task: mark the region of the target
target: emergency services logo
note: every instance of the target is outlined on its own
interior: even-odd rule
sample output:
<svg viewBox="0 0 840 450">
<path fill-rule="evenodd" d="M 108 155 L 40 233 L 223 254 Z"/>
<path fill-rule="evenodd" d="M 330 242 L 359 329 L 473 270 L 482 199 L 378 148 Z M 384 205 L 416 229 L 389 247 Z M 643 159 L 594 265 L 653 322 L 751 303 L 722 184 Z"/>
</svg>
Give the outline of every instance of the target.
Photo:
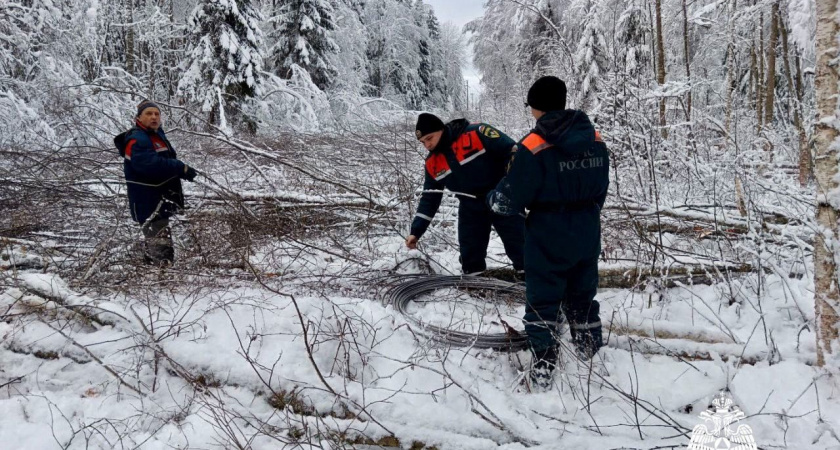
<svg viewBox="0 0 840 450">
<path fill-rule="evenodd" d="M 495 139 L 500 137 L 500 133 L 496 130 L 493 128 L 489 126 L 481 125 L 479 128 L 479 132 L 488 137 L 492 139 Z"/>
<path fill-rule="evenodd" d="M 748 425 L 742 424 L 733 430 L 732 425 L 746 416 L 733 402 L 730 396 L 722 391 L 712 402 L 713 408 L 703 412 L 699 415 L 707 423 L 695 426 L 692 432 L 692 437 L 687 450 L 758 450 L 754 439 L 752 430 Z"/>
</svg>

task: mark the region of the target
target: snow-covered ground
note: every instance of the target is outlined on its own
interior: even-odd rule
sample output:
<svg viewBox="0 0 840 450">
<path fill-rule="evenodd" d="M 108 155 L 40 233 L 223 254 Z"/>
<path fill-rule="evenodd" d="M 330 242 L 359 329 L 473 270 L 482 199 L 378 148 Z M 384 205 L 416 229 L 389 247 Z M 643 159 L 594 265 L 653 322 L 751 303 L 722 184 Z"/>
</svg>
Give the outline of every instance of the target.
<svg viewBox="0 0 840 450">
<path fill-rule="evenodd" d="M 217 272 L 209 284 L 200 275 L 174 270 L 141 274 L 133 294 L 75 291 L 56 274 L 34 269 L 3 273 L 12 284 L 0 296 L 5 322 L 0 323 L 0 440 L 3 448 L 158 448 L 350 448 L 363 443 L 415 448 L 461 449 L 516 448 L 679 448 L 688 444 L 691 429 L 704 421 L 698 416 L 722 390 L 729 390 L 761 448 L 840 448 L 840 406 L 836 373 L 813 367 L 814 353 L 812 280 L 750 274 L 722 283 L 643 290 L 604 289 L 599 292 L 604 322 L 609 324 L 608 344 L 590 365 L 566 351 L 550 392 L 530 393 L 522 382 L 531 357 L 525 352 L 512 353 L 445 347 L 425 339 L 380 299 L 388 267 L 410 272 L 421 270 L 401 263 L 418 255 L 404 252 L 397 236 L 376 240 L 378 271 L 348 276 L 353 264 L 314 251 L 309 257 L 281 262 L 255 254 L 251 273 Z M 464 293 L 439 290 L 410 310 L 430 323 L 468 330 L 492 325 L 499 311 Z M 454 250 L 428 246 L 430 258 L 457 268 Z M 38 257 L 18 247 L 4 257 L 38 261 Z M 521 312 L 505 309 L 506 320 L 516 321 Z M 491 256 L 501 252 L 497 238 L 491 247 Z M 333 277 L 337 283 L 312 283 Z"/>
<path fill-rule="evenodd" d="M 127 2 L 114 0 L 0 0 L 0 349 L 0 449 L 326 449 L 396 447 L 411 449 L 683 449 L 713 398 L 725 390 L 745 415 L 759 448 L 840 449 L 840 388 L 837 350 L 825 368 L 816 368 L 814 282 L 817 187 L 809 166 L 826 162 L 817 126 L 830 125 L 831 82 L 818 83 L 831 59 L 815 46 L 817 19 L 831 25 L 829 0 L 746 1 L 502 0 L 433 2 L 470 31 L 467 37 L 419 0 L 210 1 Z M 530 110 L 521 108 L 533 79 L 550 73 L 567 81 L 567 107 L 586 110 L 610 150 L 610 193 L 603 213 L 600 303 L 608 344 L 591 363 L 579 361 L 567 347 L 549 392 L 531 392 L 526 384 L 530 354 L 445 346 L 427 339 L 417 323 L 488 334 L 521 328 L 522 305 L 449 288 L 426 294 L 402 315 L 382 301 L 390 286 L 420 274 L 458 274 L 457 200 L 448 194 L 418 250 L 408 251 L 403 244 L 421 192 L 425 151 L 416 139 L 414 124 L 420 109 L 451 119 L 487 122 L 518 140 L 534 125 Z M 139 229 L 128 214 L 122 164 L 111 139 L 130 127 L 140 99 L 154 99 L 162 108 L 164 127 L 180 158 L 202 175 L 184 186 L 189 210 L 172 221 L 178 263 L 162 271 L 139 262 Z M 487 255 L 493 269 L 509 264 L 497 237 Z"/>
<path fill-rule="evenodd" d="M 445 346 L 426 339 L 413 322 L 382 302 L 387 289 L 409 274 L 458 274 L 457 200 L 448 194 L 419 250 L 406 251 L 403 239 L 417 192 L 416 177 L 422 153 L 401 151 L 404 141 L 376 141 L 378 150 L 301 135 L 302 142 L 275 154 L 238 142 L 260 164 L 220 154 L 200 139 L 186 156 L 208 172 L 207 181 L 186 186 L 191 210 L 173 222 L 178 261 L 173 269 L 153 270 L 136 263 L 137 231 L 126 216 L 119 185 L 94 178 L 81 185 L 100 200 L 91 214 L 71 206 L 51 213 L 49 226 L 0 243 L 0 449 L 96 448 L 187 449 L 365 448 L 365 444 L 418 449 L 558 448 L 629 449 L 683 448 L 715 395 L 728 389 L 760 448 L 840 448 L 840 407 L 836 367 L 816 368 L 811 247 L 813 220 L 807 192 L 792 186 L 789 178 L 747 177 L 749 209 L 744 216 L 715 184 L 729 175 L 716 168 L 691 173 L 689 193 L 679 172 L 660 182 L 658 208 L 637 185 L 616 182 L 604 213 L 603 287 L 598 293 L 608 344 L 591 363 L 579 361 L 566 346 L 550 392 L 530 392 L 525 383 L 531 355 Z M 522 305 L 448 288 L 419 297 L 406 311 L 426 324 L 469 332 L 502 333 L 505 322 L 521 330 Z M 487 254 L 490 267 L 507 266 L 502 243 L 494 236 Z M 335 147 L 358 166 L 352 170 L 329 163 Z M 621 170 L 629 179 L 645 175 Z"/>
</svg>

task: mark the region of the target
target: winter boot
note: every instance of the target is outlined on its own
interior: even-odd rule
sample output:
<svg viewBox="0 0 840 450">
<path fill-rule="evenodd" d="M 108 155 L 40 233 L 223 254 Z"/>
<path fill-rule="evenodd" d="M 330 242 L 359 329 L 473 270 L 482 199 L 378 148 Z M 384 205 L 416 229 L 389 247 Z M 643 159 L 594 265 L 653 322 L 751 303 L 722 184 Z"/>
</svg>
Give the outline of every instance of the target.
<svg viewBox="0 0 840 450">
<path fill-rule="evenodd" d="M 144 260 L 147 264 L 159 266 L 164 265 L 171 265 L 174 261 L 174 249 L 168 219 L 160 219 L 146 224 L 142 229 L 145 238 L 144 247 Z"/>
<path fill-rule="evenodd" d="M 572 323 L 570 326 L 571 337 L 579 358 L 586 361 L 591 359 L 603 345 L 602 330 L 600 321 L 595 323 Z"/>
<path fill-rule="evenodd" d="M 529 375 L 532 391 L 545 391 L 549 389 L 552 383 L 553 373 L 558 363 L 558 353 L 556 345 L 542 350 L 533 352 L 534 356 L 531 370 Z"/>
<path fill-rule="evenodd" d="M 518 283 L 525 283 L 525 271 L 523 270 L 517 270 L 515 276 L 514 274 L 514 278 L 513 282 Z"/>
</svg>

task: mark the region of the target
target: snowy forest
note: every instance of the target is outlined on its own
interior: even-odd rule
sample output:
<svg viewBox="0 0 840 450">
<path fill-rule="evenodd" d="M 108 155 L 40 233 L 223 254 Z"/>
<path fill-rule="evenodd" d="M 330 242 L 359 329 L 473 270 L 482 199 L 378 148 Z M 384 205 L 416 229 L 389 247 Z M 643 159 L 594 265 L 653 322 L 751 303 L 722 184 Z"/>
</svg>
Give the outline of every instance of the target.
<svg viewBox="0 0 840 450">
<path fill-rule="evenodd" d="M 597 449 L 686 449 L 722 391 L 731 398 L 758 445 L 731 448 L 840 449 L 840 232 L 840 103 L 840 3 L 836 0 L 487 0 L 462 28 L 420 0 L 0 0 L 0 448 L 5 449 Z M 495 232 L 489 245 L 487 286 L 440 286 L 401 302 L 407 282 L 459 277 L 458 195 L 449 191 L 417 250 L 404 245 L 423 187 L 425 150 L 414 134 L 420 112 L 492 125 L 518 142 L 535 124 L 524 103 L 531 83 L 547 74 L 566 80 L 569 108 L 587 112 L 610 151 L 610 187 L 603 211 L 598 295 L 606 345 L 589 361 L 564 344 L 550 390 L 536 393 L 526 385 L 531 353 L 510 343 L 523 333 L 524 285 L 502 281 L 513 269 Z M 123 159 L 113 138 L 131 127 L 142 100 L 157 102 L 166 134 L 183 162 L 200 171 L 194 183 L 184 182 L 185 209 L 171 219 L 175 264 L 155 268 L 142 261 L 143 234 L 129 212 Z M 481 346 L 481 338 L 495 333 L 509 344 Z"/>
</svg>

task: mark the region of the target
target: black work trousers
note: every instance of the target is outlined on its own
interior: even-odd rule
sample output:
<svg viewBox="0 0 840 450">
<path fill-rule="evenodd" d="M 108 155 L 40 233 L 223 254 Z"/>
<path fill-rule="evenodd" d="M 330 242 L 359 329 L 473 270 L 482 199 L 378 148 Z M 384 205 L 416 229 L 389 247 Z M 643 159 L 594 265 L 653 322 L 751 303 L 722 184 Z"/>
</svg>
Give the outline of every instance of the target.
<svg viewBox="0 0 840 450">
<path fill-rule="evenodd" d="M 525 220 L 521 215 L 509 216 L 503 216 L 495 214 L 486 206 L 483 197 L 478 199 L 464 198 L 460 199 L 458 223 L 458 234 L 462 272 L 466 274 L 481 272 L 486 269 L 486 259 L 492 226 L 499 235 L 502 241 L 507 255 L 512 262 L 514 269 L 518 271 L 524 269 L 524 246 Z"/>
</svg>

